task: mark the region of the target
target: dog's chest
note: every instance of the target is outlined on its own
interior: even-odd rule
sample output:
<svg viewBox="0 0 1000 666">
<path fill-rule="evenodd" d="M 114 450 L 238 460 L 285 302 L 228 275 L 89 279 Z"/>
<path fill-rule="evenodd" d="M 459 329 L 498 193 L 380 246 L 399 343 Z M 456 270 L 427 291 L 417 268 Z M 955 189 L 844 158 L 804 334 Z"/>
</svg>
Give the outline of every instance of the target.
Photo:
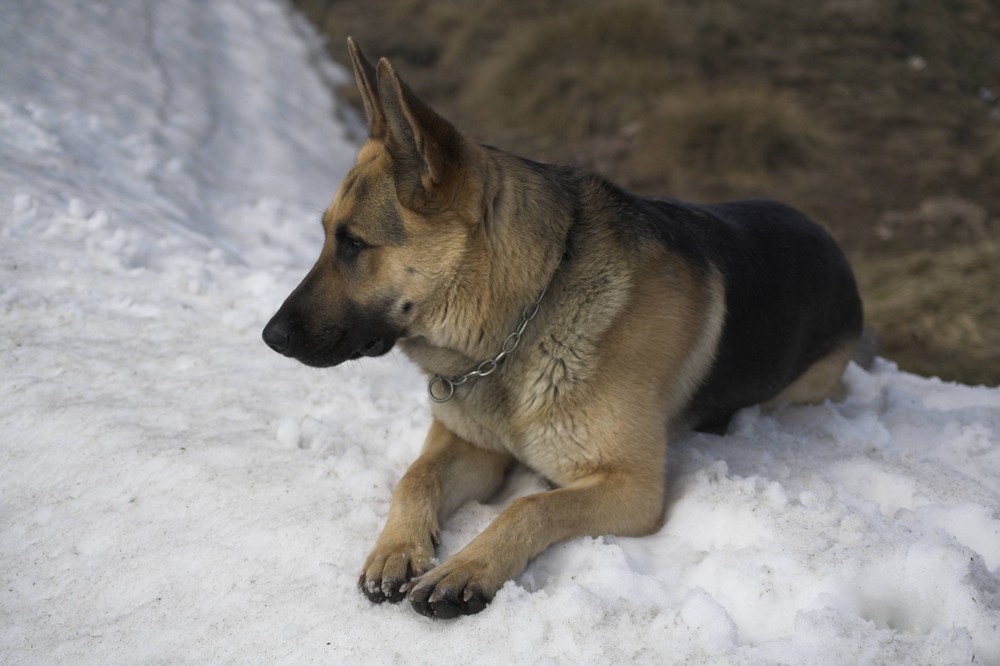
<svg viewBox="0 0 1000 666">
<path fill-rule="evenodd" d="M 592 469 L 603 457 L 600 438 L 595 438 L 591 405 L 600 357 L 598 349 L 600 341 L 625 303 L 629 279 L 610 275 L 608 265 L 599 265 L 587 279 L 574 275 L 563 276 L 574 285 L 561 294 L 558 284 L 546 297 L 559 305 L 558 312 L 545 312 L 537 318 L 515 354 L 494 375 L 483 377 L 456 390 L 461 393 L 451 401 L 434 407 L 435 416 L 457 435 L 479 447 L 511 454 L 522 463 L 560 485 L 570 483 L 581 469 Z"/>
<path fill-rule="evenodd" d="M 558 485 L 568 484 L 575 478 L 577 470 L 588 467 L 598 459 L 598 452 L 590 449 L 596 444 L 588 436 L 588 421 L 575 410 L 566 410 L 557 400 L 543 404 L 509 405 L 509 397 L 502 397 L 499 392 L 484 386 L 466 398 L 435 406 L 434 415 L 450 430 L 460 437 L 478 447 L 510 454 L 520 462 Z"/>
<path fill-rule="evenodd" d="M 434 416 L 452 432 L 464 440 L 480 448 L 502 452 L 514 453 L 509 446 L 510 434 L 509 429 L 493 410 L 485 410 L 477 409 L 474 403 L 462 397 L 457 397 L 448 402 L 434 405 L 432 409 Z"/>
</svg>

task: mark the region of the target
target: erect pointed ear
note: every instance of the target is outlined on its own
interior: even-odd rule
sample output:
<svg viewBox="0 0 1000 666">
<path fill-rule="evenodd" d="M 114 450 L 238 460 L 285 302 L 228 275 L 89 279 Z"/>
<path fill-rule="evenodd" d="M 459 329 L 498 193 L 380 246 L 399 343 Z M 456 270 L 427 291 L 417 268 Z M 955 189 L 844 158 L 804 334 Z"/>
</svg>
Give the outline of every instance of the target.
<svg viewBox="0 0 1000 666">
<path fill-rule="evenodd" d="M 386 129 L 385 144 L 392 158 L 397 191 L 402 204 L 415 208 L 447 204 L 454 178 L 462 164 L 466 139 L 452 124 L 440 116 L 412 92 L 398 76 L 387 59 L 383 58 L 378 62 L 377 71 L 378 85 Z"/>
<path fill-rule="evenodd" d="M 385 123 L 378 92 L 376 72 L 375 68 L 366 58 L 361 50 L 350 36 L 347 40 L 352 61 L 356 82 L 362 98 L 368 130 L 370 138 L 382 138 L 385 133 Z"/>
</svg>

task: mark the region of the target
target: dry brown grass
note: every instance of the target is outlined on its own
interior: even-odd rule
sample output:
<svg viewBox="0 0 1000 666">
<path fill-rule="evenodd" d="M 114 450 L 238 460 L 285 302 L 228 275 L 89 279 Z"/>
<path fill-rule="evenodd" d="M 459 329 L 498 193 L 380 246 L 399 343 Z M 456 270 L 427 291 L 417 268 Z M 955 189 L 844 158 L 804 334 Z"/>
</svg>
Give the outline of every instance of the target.
<svg viewBox="0 0 1000 666">
<path fill-rule="evenodd" d="M 821 130 L 790 94 L 773 92 L 763 88 L 725 88 L 709 92 L 703 89 L 680 91 L 666 95 L 658 107 L 644 119 L 640 138 L 631 154 L 632 168 L 646 177 L 650 186 L 667 182 L 686 190 L 726 181 L 751 188 L 764 186 L 773 178 L 822 164 L 825 141 Z"/>
<path fill-rule="evenodd" d="M 581 4 L 527 28 L 508 34 L 463 93 L 466 108 L 478 110 L 478 121 L 511 133 L 524 133 L 528 127 L 534 136 L 558 136 L 563 139 L 577 140 L 597 134 L 613 133 L 647 113 L 654 97 L 649 92 L 662 89 L 671 83 L 671 44 L 668 15 L 659 4 L 642 0 L 627 0 L 617 2 Z"/>
<path fill-rule="evenodd" d="M 1000 127 L 995 134 L 987 141 L 981 155 L 977 175 L 982 178 L 987 179 L 996 179 L 1000 180 Z"/>
<path fill-rule="evenodd" d="M 901 367 L 915 372 L 973 383 L 997 384 L 997 369 L 1000 365 L 1000 299 L 997 294 L 1000 283 L 1000 242 L 988 241 L 980 244 L 935 250 L 920 250 L 890 260 L 864 261 L 856 264 L 861 286 L 866 296 L 866 317 L 879 333 L 884 355 L 897 361 Z"/>
</svg>

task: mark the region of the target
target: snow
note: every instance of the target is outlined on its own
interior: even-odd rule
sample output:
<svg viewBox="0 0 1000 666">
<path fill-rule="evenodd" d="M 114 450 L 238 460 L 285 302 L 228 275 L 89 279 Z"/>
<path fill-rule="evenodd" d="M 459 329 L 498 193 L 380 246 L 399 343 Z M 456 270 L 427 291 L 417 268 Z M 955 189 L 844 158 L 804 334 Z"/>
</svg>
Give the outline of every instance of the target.
<svg viewBox="0 0 1000 666">
<path fill-rule="evenodd" d="M 726 436 L 692 435 L 671 447 L 667 523 L 652 537 L 577 539 L 545 551 L 480 614 L 450 622 L 434 622 L 401 605 L 371 605 L 355 588 L 360 566 L 387 514 L 390 490 L 418 451 L 430 419 L 422 378 L 396 354 L 320 372 L 270 353 L 259 339 L 261 326 L 313 262 L 322 233 L 317 218 L 357 151 L 349 114 L 329 90 L 347 74 L 324 59 L 316 38 L 286 5 L 269 0 L 122 2 L 4 2 L 0 18 L 0 629 L 0 661 L 13 664 L 256 663 L 612 663 L 811 664 L 1000 663 L 1000 389 L 962 386 L 908 375 L 882 359 L 870 373 L 851 366 L 845 403 L 740 413 Z M 495 501 L 460 508 L 443 532 L 442 558 L 456 551 L 515 497 L 546 487 L 533 473 L 519 469 Z"/>
</svg>

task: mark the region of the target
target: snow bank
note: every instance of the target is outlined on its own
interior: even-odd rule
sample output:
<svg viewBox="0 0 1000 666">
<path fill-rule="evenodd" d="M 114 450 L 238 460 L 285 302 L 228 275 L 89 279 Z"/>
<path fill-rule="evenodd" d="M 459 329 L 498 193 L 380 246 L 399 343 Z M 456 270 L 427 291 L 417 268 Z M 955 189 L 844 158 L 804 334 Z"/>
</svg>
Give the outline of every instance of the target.
<svg viewBox="0 0 1000 666">
<path fill-rule="evenodd" d="M 506 586 L 484 614 L 433 623 L 402 606 L 372 606 L 354 589 L 361 564 L 385 518 L 391 489 L 418 450 L 429 419 L 421 377 L 397 355 L 321 372 L 302 367 L 265 349 L 258 330 L 312 261 L 320 234 L 317 217 L 355 153 L 324 80 L 344 75 L 322 60 L 315 41 L 284 5 L 271 2 L 71 3 L 8 3 L 0 17 L 0 570 L 0 661 L 7 663 L 479 663 L 504 659 L 526 663 L 837 663 L 1000 663 L 1000 390 L 953 385 L 908 375 L 881 361 L 871 374 L 851 367 L 847 402 L 764 414 L 754 408 L 741 413 L 726 437 L 695 435 L 672 446 L 667 523 L 652 537 L 580 539 L 552 548 Z M 443 534 L 442 557 L 459 549 L 514 497 L 544 488 L 539 478 L 521 469 L 494 503 L 461 508 Z"/>
</svg>

